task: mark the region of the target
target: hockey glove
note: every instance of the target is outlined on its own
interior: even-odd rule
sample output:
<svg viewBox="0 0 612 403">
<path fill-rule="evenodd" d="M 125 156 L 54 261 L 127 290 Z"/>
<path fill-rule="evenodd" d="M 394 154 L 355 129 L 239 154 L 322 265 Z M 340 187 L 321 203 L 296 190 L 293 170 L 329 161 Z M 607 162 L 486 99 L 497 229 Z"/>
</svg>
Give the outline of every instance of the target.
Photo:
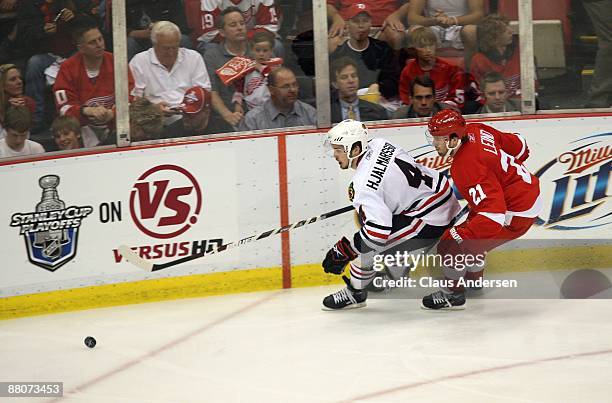
<svg viewBox="0 0 612 403">
<path fill-rule="evenodd" d="M 322 265 L 326 273 L 341 275 L 346 265 L 351 261 L 357 258 L 358 254 L 353 249 L 349 241 L 346 237 L 342 237 L 327 253 Z"/>
</svg>

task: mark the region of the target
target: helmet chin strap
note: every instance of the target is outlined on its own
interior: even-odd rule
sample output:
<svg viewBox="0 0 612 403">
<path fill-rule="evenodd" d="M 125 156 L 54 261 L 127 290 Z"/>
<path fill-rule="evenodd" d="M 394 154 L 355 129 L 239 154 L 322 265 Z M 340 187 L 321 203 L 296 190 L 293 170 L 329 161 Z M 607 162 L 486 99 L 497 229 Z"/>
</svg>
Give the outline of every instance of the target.
<svg viewBox="0 0 612 403">
<path fill-rule="evenodd" d="M 363 155 L 364 155 L 367 150 L 367 148 L 363 147 L 366 149 L 362 149 L 362 151 L 357 155 L 353 157 L 350 157 L 348 152 L 347 154 L 348 162 L 348 168 L 355 169 L 357 168 L 352 166 L 352 162 L 356 159 L 358 159 Z"/>
<path fill-rule="evenodd" d="M 450 147 L 450 139 L 448 139 L 447 143 L 446 141 L 447 147 L 447 151 L 443 157 L 443 158 L 452 157 L 456 152 L 460 146 L 461 145 L 461 141 L 458 141 L 456 146 L 454 147 Z"/>
</svg>

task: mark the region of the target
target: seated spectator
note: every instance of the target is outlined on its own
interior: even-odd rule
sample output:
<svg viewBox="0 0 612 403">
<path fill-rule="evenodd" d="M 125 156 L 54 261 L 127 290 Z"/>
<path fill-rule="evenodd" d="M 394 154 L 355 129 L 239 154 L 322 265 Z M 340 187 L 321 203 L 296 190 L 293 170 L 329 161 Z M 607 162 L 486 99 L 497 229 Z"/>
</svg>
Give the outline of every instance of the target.
<svg viewBox="0 0 612 403">
<path fill-rule="evenodd" d="M 508 92 L 508 97 L 520 97 L 520 59 L 518 43 L 518 38 L 514 39 L 508 18 L 496 14 L 492 14 L 485 17 L 478 25 L 479 52 L 474 55 L 471 62 L 470 71 L 478 81 L 482 81 L 485 74 L 492 71 L 499 73 L 503 76 Z"/>
<path fill-rule="evenodd" d="M 230 1 L 218 0 L 201 1 L 197 0 L 185 0 L 185 6 L 193 43 L 197 43 L 196 48 L 203 55 L 216 44 L 223 42 L 223 37 L 219 28 L 222 11 L 229 7 L 237 7 L 243 16 L 249 37 L 258 32 L 269 32 L 273 37 L 274 54 L 278 57 L 284 57 L 284 47 L 278 34 L 280 12 L 275 4 L 275 0 L 234 0 Z"/>
<path fill-rule="evenodd" d="M 255 33 L 250 41 L 250 56 L 255 60 L 256 64 L 254 70 L 246 74 L 244 79 L 237 80 L 236 90 L 233 101 L 241 103 L 244 99 L 249 110 L 261 105 L 271 97 L 267 85 L 267 76 L 273 68 L 276 68 L 282 64 L 282 59 L 278 58 L 273 58 L 274 37 L 268 31 Z"/>
<path fill-rule="evenodd" d="M 479 114 L 508 112 L 520 111 L 520 107 L 515 100 L 510 100 L 508 96 L 508 92 L 502 75 L 496 72 L 490 72 L 485 74 L 481 82 L 481 87 L 484 94 L 485 103 L 478 111 Z"/>
<path fill-rule="evenodd" d="M 408 21 L 411 26 L 411 30 L 419 26 L 430 27 L 435 34 L 438 41 L 438 47 L 445 48 L 450 47 L 458 49 L 465 49 L 466 66 L 468 66 L 472 55 L 477 49 L 477 33 L 476 24 L 484 17 L 484 7 L 483 0 L 456 0 L 452 1 L 442 0 L 410 0 L 408 10 Z"/>
<path fill-rule="evenodd" d="M 209 133 L 217 133 L 234 131 L 244 116 L 245 107 L 244 102 L 234 102 L 235 87 L 223 84 L 216 71 L 236 56 L 245 56 L 247 52 L 247 35 L 244 17 L 240 9 L 236 7 L 229 7 L 221 11 L 219 18 L 219 32 L 222 38 L 221 42 L 212 46 L 205 53 L 204 60 L 211 79 L 211 102 L 213 110 L 209 125 Z"/>
<path fill-rule="evenodd" d="M 0 158 L 4 158 L 22 156 L 41 153 L 44 153 L 45 151 L 42 145 L 28 139 L 32 125 L 32 115 L 29 109 L 24 106 L 11 106 L 6 110 L 4 125 L 6 132 L 6 136 L 0 140 Z"/>
<path fill-rule="evenodd" d="M 285 67 L 281 67 L 272 71 L 268 77 L 268 85 L 271 96 L 271 98 L 262 105 L 248 112 L 240 126 L 241 131 L 270 129 L 274 129 L 298 126 L 311 126 L 316 125 L 316 110 L 311 106 L 297 99 L 298 98 L 299 86 L 294 73 L 289 69 Z"/>
<path fill-rule="evenodd" d="M 397 61 L 394 50 L 387 43 L 369 36 L 372 19 L 372 11 L 364 4 L 353 4 L 346 11 L 347 24 L 349 36 L 347 40 L 330 54 L 330 62 L 343 57 L 350 57 L 356 62 L 361 86 L 366 88 L 376 84 L 375 92 L 380 92 L 386 98 L 392 98 L 398 96 L 398 83 L 399 75 L 396 67 Z"/>
<path fill-rule="evenodd" d="M 422 77 L 418 76 L 412 81 L 410 87 L 410 94 L 411 104 L 408 106 L 402 106 L 392 114 L 392 119 L 419 118 L 431 117 L 441 110 L 451 108 L 448 104 L 435 101 L 435 84 L 432 79 L 426 76 Z"/>
<path fill-rule="evenodd" d="M 363 121 L 383 120 L 388 119 L 388 115 L 386 111 L 382 106 L 360 99 L 357 94 L 360 78 L 358 74 L 357 64 L 351 59 L 346 57 L 337 59 L 332 63 L 331 72 L 333 78 L 332 83 L 333 88 L 337 91 L 337 97 L 332 98 L 331 107 L 331 119 L 332 123 L 337 123 L 343 120 L 348 119 Z"/>
<path fill-rule="evenodd" d="M 59 116 L 52 122 L 52 131 L 55 143 L 60 151 L 70 150 L 83 148 L 81 136 L 81 127 L 80 123 L 76 118 L 69 116 Z"/>
<path fill-rule="evenodd" d="M 135 142 L 159 139 L 163 131 L 163 114 L 158 106 L 152 103 L 147 98 L 137 98 L 130 103 L 129 111 L 130 123 L 130 132 L 131 142 Z"/>
<path fill-rule="evenodd" d="M 208 91 L 211 89 L 210 79 L 202 58 L 198 52 L 180 47 L 180 28 L 175 24 L 168 21 L 161 21 L 154 24 L 151 33 L 152 48 L 138 54 L 131 60 L 130 65 L 135 81 L 135 85 L 131 94 L 135 97 L 144 97 L 160 107 L 165 116 L 164 122 L 165 130 L 164 137 L 183 137 L 180 107 L 187 90 L 194 86 L 199 86 Z"/>
<path fill-rule="evenodd" d="M 358 3 L 346 0 L 327 0 L 327 19 L 331 21 L 329 31 L 329 48 L 331 53 L 344 39 L 344 31 L 347 20 L 351 18 L 349 15 L 353 13 L 352 8 L 364 6 L 371 10 L 372 26 L 378 28 L 377 33 L 379 39 L 387 43 L 394 49 L 400 49 L 403 45 L 405 38 L 405 27 L 404 23 L 408 8 L 408 2 L 393 0 L 363 0 Z"/>
<path fill-rule="evenodd" d="M 415 29 L 411 32 L 409 37 L 410 43 L 416 50 L 417 55 L 416 59 L 409 59 L 400 75 L 399 90 L 400 98 L 405 105 L 411 105 L 410 88 L 412 81 L 421 76 L 429 76 L 435 84 L 435 100 L 438 102 L 444 102 L 459 109 L 462 108 L 465 101 L 465 91 L 464 87 L 465 77 L 464 73 L 459 67 L 452 65 L 437 57 L 436 58 L 437 39 L 435 34 L 430 27 L 420 27 Z"/>
<path fill-rule="evenodd" d="M 24 86 L 22 77 L 20 72 L 16 65 L 12 64 L 0 65 L 0 138 L 4 137 L 6 133 L 3 127 L 4 116 L 6 111 L 9 106 L 25 106 L 29 108 L 32 113 L 34 113 L 35 107 L 35 103 L 33 99 L 27 96 L 23 95 Z"/>
<path fill-rule="evenodd" d="M 186 91 L 182 106 L 183 117 L 184 135 L 185 136 L 206 134 L 206 128 L 207 128 L 210 115 L 210 93 L 202 88 L 203 87 L 195 86 Z"/>
<path fill-rule="evenodd" d="M 25 73 L 26 83 L 26 94 L 36 101 L 36 110 L 33 116 L 34 122 L 34 132 L 49 128 L 45 108 L 45 96 L 48 92 L 48 86 L 52 86 L 55 81 L 60 65 L 77 50 L 71 37 L 73 30 L 79 24 L 78 20 L 84 18 L 91 18 L 93 12 L 96 8 L 95 0 L 85 0 L 78 2 L 59 0 L 20 0 L 18 15 L 20 22 L 18 26 L 18 41 L 30 47 L 34 54 L 28 61 Z M 97 24 L 97 20 L 92 20 L 92 24 Z"/>
<path fill-rule="evenodd" d="M 105 43 L 101 33 L 97 26 L 89 21 L 83 21 L 73 32 L 78 51 L 75 55 L 66 60 L 61 66 L 53 89 L 57 108 L 61 116 L 71 116 L 79 120 L 82 126 L 81 134 L 84 147 L 92 147 L 113 142 L 112 132 L 114 131 L 115 103 L 113 54 L 105 51 Z M 130 91 L 135 87 L 131 72 L 128 71 L 129 80 L 128 84 Z"/>
</svg>

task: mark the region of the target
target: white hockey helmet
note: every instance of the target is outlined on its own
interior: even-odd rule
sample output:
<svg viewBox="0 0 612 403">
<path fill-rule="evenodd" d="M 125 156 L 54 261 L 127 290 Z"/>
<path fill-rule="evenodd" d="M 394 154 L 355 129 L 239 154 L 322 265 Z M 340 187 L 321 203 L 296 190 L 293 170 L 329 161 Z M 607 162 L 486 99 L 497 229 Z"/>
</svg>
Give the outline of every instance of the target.
<svg viewBox="0 0 612 403">
<path fill-rule="evenodd" d="M 367 126 L 362 122 L 350 119 L 347 119 L 342 121 L 328 131 L 326 142 L 330 147 L 334 145 L 341 145 L 349 158 L 349 165 L 352 160 L 361 156 L 369 149 L 368 143 L 371 139 Z M 350 151 L 355 143 L 360 143 L 361 149 L 361 154 L 350 158 Z"/>
</svg>

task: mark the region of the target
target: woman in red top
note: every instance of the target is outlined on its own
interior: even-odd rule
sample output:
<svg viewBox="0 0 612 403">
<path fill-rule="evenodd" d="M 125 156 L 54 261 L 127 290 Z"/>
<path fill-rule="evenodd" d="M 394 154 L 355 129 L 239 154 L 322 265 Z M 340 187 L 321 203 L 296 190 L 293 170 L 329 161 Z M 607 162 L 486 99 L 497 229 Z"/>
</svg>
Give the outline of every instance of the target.
<svg viewBox="0 0 612 403">
<path fill-rule="evenodd" d="M 480 82 L 485 74 L 492 71 L 499 73 L 504 77 L 504 81 L 510 97 L 515 97 L 520 96 L 520 60 L 518 42 L 514 36 L 507 18 L 496 14 L 492 14 L 485 17 L 478 25 L 478 35 L 479 51 L 472 57 L 470 68 L 470 73 Z"/>
<path fill-rule="evenodd" d="M 24 87 L 21 73 L 17 66 L 13 64 L 5 64 L 0 66 L 0 138 L 5 130 L 2 128 L 5 112 L 9 106 L 27 106 L 33 114 L 35 107 L 35 103 L 33 99 L 24 95 Z"/>
</svg>

